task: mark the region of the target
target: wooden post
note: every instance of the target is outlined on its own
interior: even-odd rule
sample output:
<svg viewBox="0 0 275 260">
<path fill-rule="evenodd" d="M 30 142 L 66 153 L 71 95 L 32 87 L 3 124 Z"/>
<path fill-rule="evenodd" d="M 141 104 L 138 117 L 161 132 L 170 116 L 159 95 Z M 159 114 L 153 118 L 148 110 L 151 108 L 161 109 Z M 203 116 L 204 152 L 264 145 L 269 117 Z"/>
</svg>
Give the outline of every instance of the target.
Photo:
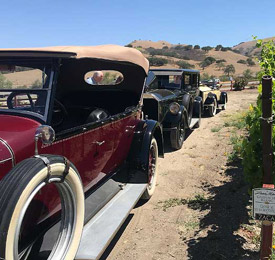
<svg viewBox="0 0 275 260">
<path fill-rule="evenodd" d="M 264 183 L 263 187 L 268 187 L 269 184 L 273 184 L 272 179 L 272 76 L 264 76 L 262 79 L 262 125 L 261 123 L 262 129 L 262 137 L 263 145 L 262 149 L 263 153 L 263 183 Z M 264 220 L 262 223 L 261 238 L 261 246 L 260 259 L 265 260 L 269 259 L 272 251 L 272 242 L 273 226 L 273 222 Z"/>
</svg>

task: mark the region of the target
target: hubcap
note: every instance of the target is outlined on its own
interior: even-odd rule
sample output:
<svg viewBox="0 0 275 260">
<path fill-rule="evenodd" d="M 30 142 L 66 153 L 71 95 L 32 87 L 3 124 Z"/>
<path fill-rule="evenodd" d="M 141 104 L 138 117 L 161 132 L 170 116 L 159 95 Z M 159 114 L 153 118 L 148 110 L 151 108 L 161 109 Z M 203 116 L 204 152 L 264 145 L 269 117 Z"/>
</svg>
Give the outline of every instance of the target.
<svg viewBox="0 0 275 260">
<path fill-rule="evenodd" d="M 181 123 L 179 132 L 180 136 L 179 134 L 179 138 L 180 144 L 184 139 L 184 135 L 185 129 L 184 131 L 184 127 Z"/>
</svg>

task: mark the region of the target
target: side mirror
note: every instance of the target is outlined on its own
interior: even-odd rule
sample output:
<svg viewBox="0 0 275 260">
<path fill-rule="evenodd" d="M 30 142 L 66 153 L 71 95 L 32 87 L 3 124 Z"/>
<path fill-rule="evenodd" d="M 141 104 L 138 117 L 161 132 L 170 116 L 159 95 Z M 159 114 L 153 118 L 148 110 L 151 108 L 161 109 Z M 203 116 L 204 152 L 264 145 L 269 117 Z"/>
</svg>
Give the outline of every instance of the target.
<svg viewBox="0 0 275 260">
<path fill-rule="evenodd" d="M 35 134 L 35 155 L 38 155 L 38 152 L 37 143 L 40 138 L 42 142 L 44 144 L 50 144 L 54 142 L 55 138 L 55 133 L 54 129 L 50 126 L 46 125 L 42 125 L 38 127 Z"/>
</svg>

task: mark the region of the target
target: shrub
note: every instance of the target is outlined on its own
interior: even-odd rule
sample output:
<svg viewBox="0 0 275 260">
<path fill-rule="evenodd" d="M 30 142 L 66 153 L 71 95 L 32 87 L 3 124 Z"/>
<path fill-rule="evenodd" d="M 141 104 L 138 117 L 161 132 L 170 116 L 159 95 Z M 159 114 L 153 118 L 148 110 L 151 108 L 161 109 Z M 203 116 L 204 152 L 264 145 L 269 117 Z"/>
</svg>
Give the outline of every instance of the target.
<svg viewBox="0 0 275 260">
<path fill-rule="evenodd" d="M 221 49 L 222 47 L 223 49 L 223 46 L 219 44 L 219 45 L 216 46 L 215 51 L 220 51 Z"/>
<path fill-rule="evenodd" d="M 186 69 L 190 69 L 195 67 L 195 66 L 185 61 L 177 61 L 176 64 L 181 68 Z"/>
<path fill-rule="evenodd" d="M 216 61 L 216 59 L 210 56 L 208 57 L 207 58 L 206 56 L 205 61 L 209 61 L 211 65 L 212 64 Z"/>
<path fill-rule="evenodd" d="M 211 63 L 209 60 L 205 60 L 203 61 L 199 64 L 202 69 L 203 69 L 208 66 L 212 64 Z"/>
<path fill-rule="evenodd" d="M 241 54 L 241 51 L 237 49 L 232 49 L 232 51 L 238 54 Z"/>
<path fill-rule="evenodd" d="M 184 49 L 184 46 L 182 45 L 178 45 L 174 47 L 177 51 L 178 50 Z"/>
<path fill-rule="evenodd" d="M 182 56 L 181 58 L 185 60 L 189 60 L 191 59 L 187 56 Z"/>
<path fill-rule="evenodd" d="M 230 74 L 231 75 L 235 73 L 235 69 L 234 65 L 230 64 L 231 65 L 227 65 L 224 70 L 224 71 L 228 76 L 228 78 Z"/>
<path fill-rule="evenodd" d="M 200 46 L 198 45 L 194 45 L 194 49 L 200 49 Z"/>
<path fill-rule="evenodd" d="M 246 117 L 246 127 L 248 130 L 248 135 L 243 139 L 242 146 L 241 154 L 244 171 L 245 179 L 250 183 L 251 188 L 262 187 L 263 176 L 262 145 L 261 122 L 260 118 L 262 113 L 262 105 L 261 94 L 259 94 L 256 105 L 254 106 L 250 105 L 250 110 Z M 257 47 L 262 48 L 261 52 L 261 56 L 259 61 L 261 69 L 262 74 L 275 76 L 275 65 L 274 61 L 275 49 L 275 45 L 273 41 L 269 41 L 264 43 L 259 39 L 257 42 Z M 274 174 L 275 170 L 275 156 L 273 156 L 272 168 L 273 178 L 273 184 L 275 176 Z M 272 144 L 275 148 L 275 127 L 273 127 Z M 272 95 L 273 100 L 275 99 L 275 83 L 273 80 Z M 275 114 L 275 103 L 273 102 L 272 109 Z M 259 87 L 259 93 L 261 93 L 261 84 Z"/>
<path fill-rule="evenodd" d="M 247 60 L 247 64 L 250 66 L 252 66 L 256 65 L 254 61 L 253 62 L 252 58 L 248 58 Z"/>
<path fill-rule="evenodd" d="M 246 69 L 243 73 L 244 79 L 245 77 L 248 81 L 249 80 L 253 78 L 252 71 L 250 69 Z"/>
<path fill-rule="evenodd" d="M 149 57 L 148 59 L 151 66 L 162 66 L 168 63 L 168 60 L 164 58 L 153 57 Z"/>
<path fill-rule="evenodd" d="M 221 51 L 224 51 L 233 50 L 229 47 L 223 47 L 222 46 Z"/>
<path fill-rule="evenodd" d="M 192 50 L 193 46 L 191 45 L 187 45 L 182 48 L 186 51 Z"/>
<path fill-rule="evenodd" d="M 11 88 L 12 86 L 12 82 L 8 80 L 4 77 L 5 76 L 0 73 L 0 89 L 3 88 Z"/>
<path fill-rule="evenodd" d="M 216 60 L 216 63 L 222 63 L 227 61 L 224 59 L 219 59 L 221 60 Z"/>
<path fill-rule="evenodd" d="M 125 45 L 125 47 L 133 47 L 133 45 L 132 44 L 129 44 Z"/>
<path fill-rule="evenodd" d="M 206 52 L 207 52 L 213 49 L 214 48 L 210 46 L 207 46 L 200 48 L 205 51 Z"/>
<path fill-rule="evenodd" d="M 241 59 L 242 60 L 238 60 L 237 63 L 244 64 L 246 64 L 246 61 Z"/>
<path fill-rule="evenodd" d="M 235 81 L 233 85 L 234 90 L 243 90 L 248 83 L 248 80 L 244 77 L 238 77 L 234 79 L 236 80 Z"/>
</svg>

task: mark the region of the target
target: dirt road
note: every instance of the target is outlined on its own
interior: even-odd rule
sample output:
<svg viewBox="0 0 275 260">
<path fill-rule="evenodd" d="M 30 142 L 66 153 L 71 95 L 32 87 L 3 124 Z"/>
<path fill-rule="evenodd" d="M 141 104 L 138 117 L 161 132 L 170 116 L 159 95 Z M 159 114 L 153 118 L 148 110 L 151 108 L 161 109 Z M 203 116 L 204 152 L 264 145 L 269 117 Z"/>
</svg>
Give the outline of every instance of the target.
<svg viewBox="0 0 275 260">
<path fill-rule="evenodd" d="M 182 149 L 178 151 L 171 151 L 167 145 L 165 159 L 159 159 L 159 168 L 158 185 L 154 195 L 151 200 L 143 205 L 139 204 L 131 213 L 124 225 L 101 259 L 115 260 L 134 259 L 139 260 L 178 259 L 253 259 L 257 257 L 256 248 L 248 234 L 244 234 L 243 225 L 248 223 L 249 217 L 247 207 L 250 203 L 245 184 L 242 177 L 242 171 L 240 163 L 231 163 L 227 161 L 232 149 L 230 139 L 234 134 L 238 135 L 240 130 L 230 126 L 230 122 L 243 111 L 248 110 L 249 104 L 255 102 L 257 95 L 257 90 L 246 90 L 241 92 L 228 92 L 229 98 L 227 110 L 219 112 L 215 117 L 210 118 L 206 117 L 202 119 L 201 127 L 191 132 L 185 141 Z"/>
</svg>

